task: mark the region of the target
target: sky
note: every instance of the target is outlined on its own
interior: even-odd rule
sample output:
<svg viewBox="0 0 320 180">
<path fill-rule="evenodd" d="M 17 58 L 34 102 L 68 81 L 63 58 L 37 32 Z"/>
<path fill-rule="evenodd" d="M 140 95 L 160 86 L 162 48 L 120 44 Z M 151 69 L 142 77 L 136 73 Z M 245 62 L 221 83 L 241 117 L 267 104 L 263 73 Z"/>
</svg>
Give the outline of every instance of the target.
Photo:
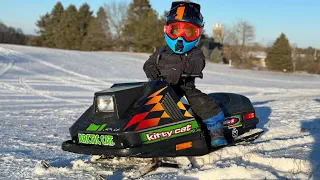
<svg viewBox="0 0 320 180">
<path fill-rule="evenodd" d="M 258 0 L 231 0 L 227 1 L 207 0 L 193 0 L 201 5 L 201 11 L 204 17 L 205 25 L 204 29 L 209 36 L 212 36 L 212 28 L 213 24 L 219 22 L 223 23 L 226 27 L 230 27 L 239 20 L 246 20 L 255 27 L 256 36 L 255 41 L 265 45 L 271 45 L 274 41 L 282 32 L 286 34 L 291 44 L 295 44 L 299 47 L 305 47 L 312 46 L 320 49 L 320 1 L 316 0 Z M 35 23 L 41 15 L 51 11 L 58 0 L 30 0 L 26 1 L 16 0 L 0 0 L 0 20 L 7 25 L 21 28 L 25 34 L 35 34 Z M 78 7 L 85 2 L 89 4 L 92 9 L 95 13 L 99 7 L 114 0 L 61 0 L 62 4 L 66 7 L 72 3 Z M 172 0 L 150 0 L 152 6 L 161 16 L 165 10 L 169 10 Z M 122 0 L 128 3 L 130 3 L 130 0 Z"/>
</svg>

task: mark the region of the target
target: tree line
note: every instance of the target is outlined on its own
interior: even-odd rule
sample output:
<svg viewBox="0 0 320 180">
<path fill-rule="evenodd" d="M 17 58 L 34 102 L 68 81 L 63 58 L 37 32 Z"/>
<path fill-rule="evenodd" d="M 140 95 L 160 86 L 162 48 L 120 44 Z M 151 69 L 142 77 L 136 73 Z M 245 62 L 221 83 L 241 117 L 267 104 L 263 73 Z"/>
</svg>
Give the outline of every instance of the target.
<svg viewBox="0 0 320 180">
<path fill-rule="evenodd" d="M 22 30 L 23 29 L 17 28 L 16 28 L 9 26 L 6 25 L 0 21 L 0 43 L 14 44 L 18 44 L 22 45 L 26 44 L 27 39 Z"/>
<path fill-rule="evenodd" d="M 232 66 L 238 68 L 246 68 L 251 69 L 261 63 L 261 56 L 266 55 L 264 61 L 266 65 L 263 69 L 275 71 L 291 72 L 296 71 L 306 71 L 310 73 L 316 73 L 320 74 L 320 55 L 319 51 L 312 47 L 304 48 L 299 48 L 295 45 L 290 43 L 288 39 L 283 32 L 274 42 L 272 46 L 266 47 L 258 43 L 254 42 L 255 34 L 255 27 L 245 20 L 240 20 L 228 28 L 223 27 L 219 23 L 214 26 L 213 31 L 213 37 L 205 41 L 206 43 L 201 48 L 207 60 L 216 63 L 227 63 L 232 62 Z M 263 54 L 258 58 L 254 53 Z"/>
<path fill-rule="evenodd" d="M 38 36 L 25 37 L 21 29 L 9 27 L 0 22 L 0 43 L 25 44 L 37 46 L 74 50 L 97 51 L 107 50 L 116 51 L 153 52 L 156 48 L 165 44 L 163 33 L 163 27 L 165 24 L 165 16 L 166 12 L 161 16 L 152 8 L 149 0 L 133 0 L 128 4 L 123 1 L 115 1 L 105 4 L 94 14 L 87 3 L 82 4 L 78 9 L 72 4 L 65 8 L 61 2 L 57 2 L 51 11 L 41 16 L 36 22 Z M 216 63 L 227 63 L 231 60 L 234 67 L 241 68 L 251 68 L 257 65 L 254 63 L 260 60 L 253 56 L 251 52 L 266 52 L 267 56 L 265 62 L 268 70 L 283 71 L 287 72 L 298 71 L 306 71 L 312 73 L 320 73 L 320 56 L 315 48 L 298 48 L 291 44 L 283 32 L 271 47 L 265 47 L 254 41 L 255 35 L 255 27 L 245 20 L 240 20 L 228 28 L 220 27 L 213 29 L 212 39 L 203 32 L 199 45 L 208 61 Z"/>
<path fill-rule="evenodd" d="M 134 0 L 128 5 L 124 2 L 115 1 L 100 7 L 95 16 L 87 3 L 85 3 L 78 9 L 72 4 L 65 9 L 60 2 L 56 3 L 51 12 L 41 16 L 36 22 L 38 36 L 31 38 L 29 42 L 30 45 L 54 48 L 77 50 L 91 50 L 89 51 L 104 50 L 131 51 L 140 52 L 152 52 L 158 47 L 164 44 L 163 31 L 163 27 L 165 24 L 165 16 L 158 17 L 158 13 L 152 8 L 149 0 Z"/>
</svg>

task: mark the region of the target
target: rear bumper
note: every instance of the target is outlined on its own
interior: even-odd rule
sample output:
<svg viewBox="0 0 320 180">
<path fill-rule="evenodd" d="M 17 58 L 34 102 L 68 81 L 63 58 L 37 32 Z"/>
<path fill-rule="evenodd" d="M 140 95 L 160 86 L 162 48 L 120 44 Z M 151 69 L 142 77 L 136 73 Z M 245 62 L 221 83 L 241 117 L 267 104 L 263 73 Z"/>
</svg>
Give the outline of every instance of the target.
<svg viewBox="0 0 320 180">
<path fill-rule="evenodd" d="M 256 116 L 255 118 L 247 120 L 244 120 L 243 123 L 243 128 L 255 128 L 258 123 L 259 123 L 259 120 Z"/>
</svg>

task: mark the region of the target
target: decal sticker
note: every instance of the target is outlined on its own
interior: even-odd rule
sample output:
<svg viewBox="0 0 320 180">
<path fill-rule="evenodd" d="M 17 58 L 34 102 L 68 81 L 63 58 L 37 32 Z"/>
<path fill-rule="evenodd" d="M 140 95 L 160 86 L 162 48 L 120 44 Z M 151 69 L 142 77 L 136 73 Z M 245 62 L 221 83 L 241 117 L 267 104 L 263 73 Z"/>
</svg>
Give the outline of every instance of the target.
<svg viewBox="0 0 320 180">
<path fill-rule="evenodd" d="M 241 115 L 236 115 L 234 116 L 228 117 L 227 116 L 223 122 L 223 126 L 226 128 L 231 129 L 233 128 L 242 126 L 241 117 Z"/>
<path fill-rule="evenodd" d="M 124 127 L 123 131 L 124 131 L 128 128 L 134 124 L 135 124 L 139 123 L 135 130 L 139 130 L 148 128 L 156 126 L 159 122 L 161 118 L 170 118 L 164 109 L 160 102 L 164 95 L 159 94 L 164 92 L 164 90 L 169 86 L 165 86 L 149 96 L 147 102 L 144 104 L 148 106 L 153 105 L 152 109 L 147 112 L 143 112 L 135 115 L 129 120 L 128 124 Z M 155 112 L 159 112 L 157 111 L 162 111 L 164 112 L 162 116 L 157 118 L 145 119 L 146 116 L 150 113 Z"/>
<path fill-rule="evenodd" d="M 143 144 L 147 144 L 156 142 L 171 138 L 173 138 L 185 135 L 190 134 L 194 132 L 200 131 L 200 129 L 196 121 L 191 121 L 189 122 L 183 123 L 175 125 L 162 128 L 150 131 L 144 132 L 139 134 L 141 140 Z"/>
<path fill-rule="evenodd" d="M 103 130 L 106 131 L 116 132 L 120 131 L 120 128 L 107 128 Z"/>
<path fill-rule="evenodd" d="M 113 146 L 116 144 L 113 141 L 113 136 L 109 135 L 105 135 L 91 134 L 85 134 L 79 133 L 78 136 L 78 142 L 84 144 L 100 145 L 107 146 Z"/>
<path fill-rule="evenodd" d="M 104 127 L 105 129 L 106 124 L 99 125 L 93 124 L 92 124 L 85 130 L 88 131 L 102 131 L 103 129 Z"/>
</svg>

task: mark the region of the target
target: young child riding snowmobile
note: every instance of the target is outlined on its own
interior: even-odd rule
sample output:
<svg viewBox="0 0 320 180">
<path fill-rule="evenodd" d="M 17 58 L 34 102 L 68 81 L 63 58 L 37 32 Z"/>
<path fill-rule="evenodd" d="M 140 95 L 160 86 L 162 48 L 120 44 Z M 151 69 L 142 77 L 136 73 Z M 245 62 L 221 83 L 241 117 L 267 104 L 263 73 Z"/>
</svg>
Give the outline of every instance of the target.
<svg viewBox="0 0 320 180">
<path fill-rule="evenodd" d="M 167 82 L 182 89 L 183 93 L 187 97 L 192 109 L 203 121 L 206 125 L 209 131 L 211 140 L 211 146 L 214 148 L 228 144 L 224 137 L 222 122 L 225 119 L 224 114 L 220 108 L 212 98 L 195 87 L 195 78 L 191 78 L 181 79 L 181 74 L 201 74 L 205 66 L 205 58 L 201 50 L 196 46 L 200 39 L 203 29 L 204 24 L 202 15 L 200 11 L 200 5 L 196 3 L 178 1 L 173 3 L 166 19 L 166 25 L 164 28 L 166 45 L 156 50 L 145 63 L 143 67 L 147 77 L 152 80 L 156 80 L 160 76 L 165 78 Z"/>
</svg>

